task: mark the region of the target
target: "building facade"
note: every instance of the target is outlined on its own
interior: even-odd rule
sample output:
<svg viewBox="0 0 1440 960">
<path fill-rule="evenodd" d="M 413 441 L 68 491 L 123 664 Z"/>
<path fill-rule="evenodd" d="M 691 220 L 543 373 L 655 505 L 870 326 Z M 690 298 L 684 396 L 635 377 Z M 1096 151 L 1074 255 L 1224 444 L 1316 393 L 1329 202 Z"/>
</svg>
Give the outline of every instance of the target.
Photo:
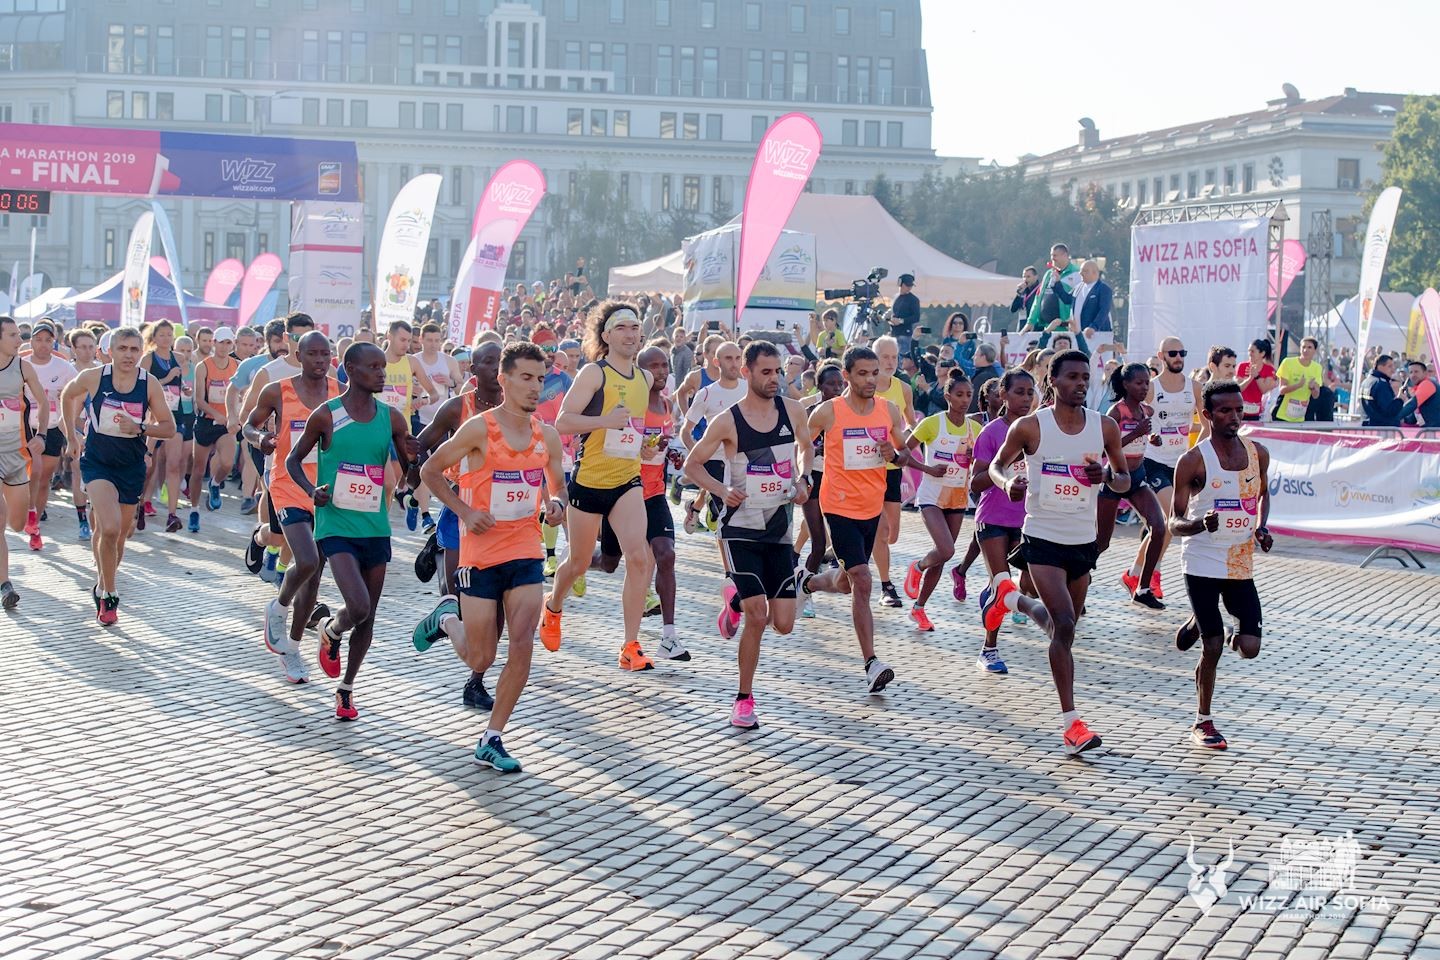
<svg viewBox="0 0 1440 960">
<path fill-rule="evenodd" d="M 1380 178 L 1384 145 L 1391 139 L 1395 116 L 1404 99 L 1402 95 L 1361 92 L 1351 88 L 1336 96 L 1306 101 L 1287 83 L 1283 97 L 1250 112 L 1106 140 L 1088 118 L 1082 121 L 1076 145 L 1043 156 L 1022 158 L 1026 177 L 1046 179 L 1055 190 L 1075 195 L 1092 183 L 1107 188 L 1130 212 L 1152 207 L 1233 200 L 1284 201 L 1288 218 L 1286 236 L 1309 244 L 1313 213 L 1328 209 L 1333 223 L 1331 274 L 1332 300 L 1350 296 L 1358 288 L 1360 255 L 1364 240 L 1364 191 Z"/>
<path fill-rule="evenodd" d="M 931 147 L 931 104 L 918 0 L 230 0 L 0 0 L 0 121 L 355 140 L 366 205 L 367 260 L 372 260 L 389 202 L 406 179 L 426 171 L 444 175 L 421 297 L 448 296 L 480 190 L 496 167 L 513 158 L 530 159 L 544 170 L 551 194 L 563 196 L 583 171 L 609 170 L 623 200 L 649 212 L 683 209 L 710 219 L 738 212 L 756 143 L 773 119 L 797 109 L 818 122 L 826 143 L 809 190 L 859 194 L 881 169 L 902 190 L 939 164 Z M 116 198 L 56 195 L 51 215 L 39 218 L 37 265 L 53 281 L 83 288 L 121 269 L 127 235 L 144 203 Z M 284 204 L 167 200 L 188 285 L 196 288 L 215 261 L 287 249 L 290 214 Z M 556 231 L 537 215 L 513 251 L 511 280 L 536 280 L 561 272 Z M 0 219 L 0 273 L 29 256 L 31 217 Z"/>
</svg>

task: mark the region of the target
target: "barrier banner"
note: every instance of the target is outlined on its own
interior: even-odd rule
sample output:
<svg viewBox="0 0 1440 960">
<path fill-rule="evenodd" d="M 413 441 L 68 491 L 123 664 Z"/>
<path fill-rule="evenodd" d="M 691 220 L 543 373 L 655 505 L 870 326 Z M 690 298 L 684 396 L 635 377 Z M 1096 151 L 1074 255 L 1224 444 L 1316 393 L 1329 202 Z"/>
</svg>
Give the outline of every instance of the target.
<svg viewBox="0 0 1440 960">
<path fill-rule="evenodd" d="M 1391 235 L 1402 191 L 1397 187 L 1390 187 L 1382 191 L 1375 203 L 1367 226 L 1365 247 L 1362 256 L 1360 281 L 1357 293 L 1360 305 L 1355 354 L 1357 360 L 1365 357 L 1369 342 L 1373 310 L 1377 302 Z M 1362 382 L 1365 375 L 1365 363 L 1355 362 L 1351 389 L 1350 414 L 1357 417 L 1361 411 Z"/>
<path fill-rule="evenodd" d="M 528 161 L 510 161 L 495 172 L 483 192 L 472 223 L 472 236 L 458 269 L 450 303 L 448 336 L 457 343 L 470 344 L 477 332 L 494 327 L 503 295 L 504 282 L 513 245 L 545 195 L 547 184 L 540 169 Z"/>
<path fill-rule="evenodd" d="M 391 205 L 380 240 L 373 303 L 374 330 L 378 334 L 386 333 L 394 321 L 413 322 L 420 281 L 424 266 L 434 211 L 442 178 L 440 174 L 418 175 L 402 186 Z"/>
<path fill-rule="evenodd" d="M 292 221 L 288 289 L 291 310 L 304 312 L 311 316 L 318 329 L 334 340 L 355 335 L 362 304 L 364 260 L 364 226 L 362 204 L 307 201 L 291 204 Z"/>
<path fill-rule="evenodd" d="M 222 304 L 226 303 L 231 294 L 239 285 L 245 273 L 245 266 L 239 259 L 229 258 L 218 262 L 211 271 L 204 288 L 203 298 L 207 303 Z"/>
<path fill-rule="evenodd" d="M 1129 349 L 1136 355 L 1149 355 L 1167 335 L 1191 342 L 1245 344 L 1265 335 L 1267 320 L 1269 267 L 1267 218 L 1252 218 L 1243 220 L 1186 222 L 1144 225 L 1132 227 Z M 1204 363 L 1204 351 L 1191 348 L 1188 368 Z"/>
<path fill-rule="evenodd" d="M 261 302 L 268 294 L 283 270 L 283 264 L 278 256 L 270 251 L 257 256 L 248 267 L 241 285 L 239 322 L 242 326 L 250 324 Z M 260 319 L 262 323 L 272 318 L 267 316 Z"/>
<path fill-rule="evenodd" d="M 1245 427 L 1241 432 L 1266 446 L 1271 456 L 1268 477 L 1271 503 L 1269 526 L 1275 532 L 1321 540 L 1338 540 L 1367 545 L 1390 545 L 1440 552 L 1440 439 L 1341 431 L 1286 430 Z"/>
<path fill-rule="evenodd" d="M 150 271 L 149 263 L 154 217 L 153 211 L 145 211 L 139 217 L 132 231 L 128 245 L 122 284 L 120 326 L 138 328 L 144 323 Z"/>
<path fill-rule="evenodd" d="M 735 322 L 737 326 L 776 243 L 818 160 L 822 144 L 821 134 L 814 120 L 802 113 L 791 113 L 778 118 L 765 133 L 753 161 L 742 210 L 735 282 L 736 302 Z"/>
</svg>

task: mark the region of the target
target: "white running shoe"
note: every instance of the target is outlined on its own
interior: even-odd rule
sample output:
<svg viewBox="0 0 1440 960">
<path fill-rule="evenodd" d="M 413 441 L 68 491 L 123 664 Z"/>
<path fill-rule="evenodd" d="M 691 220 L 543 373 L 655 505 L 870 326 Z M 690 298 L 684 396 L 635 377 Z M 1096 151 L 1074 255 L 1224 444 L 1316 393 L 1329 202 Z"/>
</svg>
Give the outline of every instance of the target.
<svg viewBox="0 0 1440 960">
<path fill-rule="evenodd" d="M 691 661 L 691 655 L 677 635 L 673 634 L 662 635 L 658 649 L 658 656 L 663 659 L 681 661 Z"/>
<path fill-rule="evenodd" d="M 290 683 L 301 684 L 306 683 L 309 678 L 309 671 L 298 644 L 291 644 L 289 648 L 280 653 L 279 657 L 287 679 Z"/>
<path fill-rule="evenodd" d="M 883 691 L 895 678 L 894 672 L 887 664 L 875 657 L 866 668 L 869 693 L 874 694 Z"/>
<path fill-rule="evenodd" d="M 271 600 L 266 609 L 264 629 L 264 642 L 267 649 L 272 653 L 280 655 L 287 644 L 287 625 L 289 611 L 287 607 L 281 606 L 277 598 Z"/>
<path fill-rule="evenodd" d="M 804 618 L 814 618 L 816 615 L 813 594 L 805 594 L 801 613 Z"/>
</svg>

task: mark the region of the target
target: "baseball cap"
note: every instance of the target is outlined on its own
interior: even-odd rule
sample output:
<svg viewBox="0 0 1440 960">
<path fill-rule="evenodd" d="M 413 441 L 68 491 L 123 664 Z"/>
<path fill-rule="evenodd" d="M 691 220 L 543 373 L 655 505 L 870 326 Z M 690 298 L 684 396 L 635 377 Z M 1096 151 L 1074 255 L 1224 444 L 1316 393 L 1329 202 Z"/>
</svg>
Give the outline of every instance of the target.
<svg viewBox="0 0 1440 960">
<path fill-rule="evenodd" d="M 908 273 L 903 273 L 898 278 L 898 282 L 902 284 L 913 285 L 915 281 L 915 275 Z"/>
<path fill-rule="evenodd" d="M 581 345 L 579 341 L 572 339 L 567 339 L 562 341 L 557 345 L 559 350 L 580 349 Z"/>
<path fill-rule="evenodd" d="M 59 332 L 54 324 L 49 319 L 44 319 L 37 323 L 31 330 L 31 337 L 43 332 L 49 332 L 54 337 L 59 337 Z"/>
<path fill-rule="evenodd" d="M 213 337 L 214 341 L 219 342 L 223 341 L 234 342 L 236 338 L 236 334 L 230 327 L 217 327 L 213 332 Z"/>
<path fill-rule="evenodd" d="M 107 331 L 101 335 L 99 342 L 99 350 L 103 352 L 108 352 L 111 342 L 113 334 L 113 331 Z"/>
</svg>

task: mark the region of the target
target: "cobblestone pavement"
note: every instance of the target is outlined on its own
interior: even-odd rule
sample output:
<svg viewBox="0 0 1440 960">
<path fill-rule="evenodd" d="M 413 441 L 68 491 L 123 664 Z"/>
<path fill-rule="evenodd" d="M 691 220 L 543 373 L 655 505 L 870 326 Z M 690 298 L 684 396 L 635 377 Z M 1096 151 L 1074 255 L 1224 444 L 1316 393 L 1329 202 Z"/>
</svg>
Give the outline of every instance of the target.
<svg viewBox="0 0 1440 960">
<path fill-rule="evenodd" d="M 954 604 L 945 581 L 930 608 L 938 632 L 917 635 L 900 610 L 877 610 L 880 649 L 900 678 L 883 696 L 867 697 L 846 605 L 828 596 L 790 638 L 767 637 L 757 690 L 762 730 L 746 734 L 727 727 L 735 647 L 713 635 L 719 570 L 711 540 L 680 536 L 681 628 L 697 658 L 633 676 L 615 669 L 619 577 L 591 574 L 589 596 L 567 604 L 565 649 L 536 653 L 536 668 L 506 740 L 526 771 L 506 779 L 470 761 L 484 718 L 459 703 L 465 670 L 446 649 L 416 655 L 407 633 L 435 597 L 410 571 L 418 537 L 399 536 L 374 648 L 358 685 L 359 723 L 335 723 L 329 682 L 290 687 L 260 643 L 260 613 L 272 589 L 242 571 L 243 521 L 230 496 L 203 538 L 146 531 L 132 541 L 122 578 L 122 623 L 106 633 L 90 617 L 88 551 L 74 542 L 73 512 L 57 502 L 40 557 L 9 539 L 21 607 L 0 621 L 7 666 L 0 701 L 0 958 L 274 957 L 278 958 L 595 957 L 1440 957 L 1440 751 L 1435 742 L 1440 605 L 1429 573 L 1356 568 L 1354 552 L 1279 549 L 1260 563 L 1267 637 L 1259 660 L 1223 659 L 1215 713 L 1232 749 L 1212 755 L 1189 746 L 1194 655 L 1175 652 L 1171 637 L 1185 603 L 1174 555 L 1166 563 L 1171 609 L 1160 615 L 1129 606 L 1116 583 L 1126 539 L 1104 559 L 1077 644 L 1080 706 L 1110 749 L 1088 760 L 1063 757 L 1043 641 L 1033 626 L 1006 627 L 1007 678 L 976 672 L 977 610 Z M 1270 881 L 1284 839 L 1337 838 L 1352 830 L 1360 857 L 1345 899 L 1325 905 Z M 1190 839 L 1205 878 L 1234 844 L 1218 902 L 1205 914 L 1187 889 Z M 907 513 L 895 574 L 922 548 L 918 518 Z"/>
</svg>

